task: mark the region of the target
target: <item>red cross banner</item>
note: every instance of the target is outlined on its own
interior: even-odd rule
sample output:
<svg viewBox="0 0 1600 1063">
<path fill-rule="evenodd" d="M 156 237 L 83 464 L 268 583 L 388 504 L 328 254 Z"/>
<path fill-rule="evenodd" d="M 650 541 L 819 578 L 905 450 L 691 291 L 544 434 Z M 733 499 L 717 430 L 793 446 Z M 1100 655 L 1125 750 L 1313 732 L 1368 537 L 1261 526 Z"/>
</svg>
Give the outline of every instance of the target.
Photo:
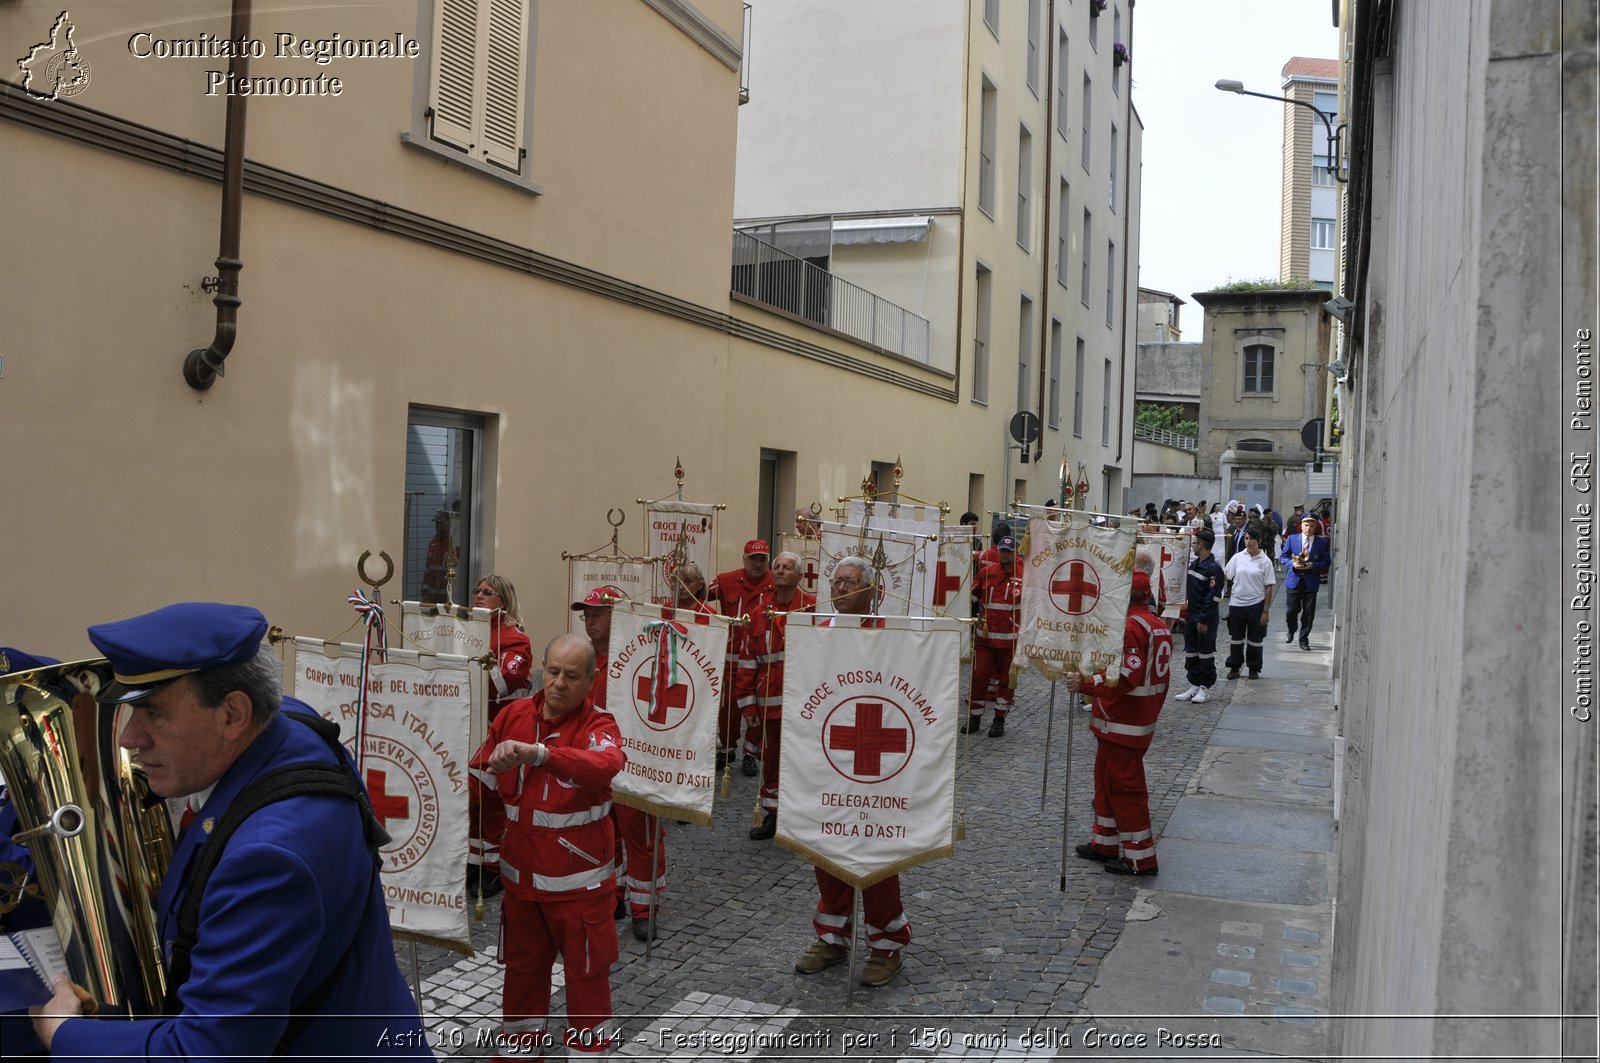
<svg viewBox="0 0 1600 1063">
<path fill-rule="evenodd" d="M 649 601 L 659 582 L 660 560 L 598 555 L 568 555 L 569 573 L 567 599 L 569 603 L 580 602 L 593 588 L 609 585 L 621 588 L 627 598 L 639 601 Z M 581 610 L 568 610 L 569 633 L 584 635 L 583 614 Z"/>
<path fill-rule="evenodd" d="M 1029 549 L 1023 565 L 1022 615 L 1017 653 L 1053 681 L 1069 669 L 1086 675 L 1107 668 L 1120 661 L 1135 557 L 1135 530 L 1131 522 L 1119 528 L 1091 526 L 1076 513 L 1071 519 L 1056 524 L 1035 516 L 1029 522 Z"/>
<path fill-rule="evenodd" d="M 613 780 L 614 801 L 659 815 L 709 825 L 712 821 L 718 713 L 730 620 L 725 617 L 632 602 L 619 602 L 613 609 L 603 708 L 611 713 L 617 722 L 628 764 Z"/>
<path fill-rule="evenodd" d="M 833 616 L 792 613 L 788 619 L 776 844 L 800 855 L 854 887 L 863 888 L 910 867 L 950 855 L 954 851 L 956 740 L 959 718 L 959 621 L 943 618 Z"/>
<path fill-rule="evenodd" d="M 779 536 L 778 552 L 792 552 L 801 558 L 801 589 L 820 598 L 825 596 L 826 587 L 822 578 L 821 541 L 816 537 L 807 537 L 787 531 Z"/>
<path fill-rule="evenodd" d="M 453 609 L 438 604 L 402 601 L 402 629 L 408 648 L 439 654 L 450 654 L 471 657 L 490 653 L 491 623 L 491 610 L 460 605 Z"/>
<path fill-rule="evenodd" d="M 368 665 L 368 700 L 363 771 L 374 814 L 392 838 L 381 850 L 383 887 L 394 931 L 471 953 L 465 879 L 468 828 L 467 767 L 471 753 L 468 705 L 484 703 L 484 670 L 466 657 L 390 649 L 387 661 Z M 338 725 L 347 747 L 354 743 L 362 646 L 298 638 L 287 644 L 284 689 Z"/>
<path fill-rule="evenodd" d="M 959 528 L 948 528 L 940 535 L 937 567 L 930 582 L 931 610 L 935 615 L 966 619 L 972 615 L 973 539 Z M 972 626 L 964 624 L 962 628 L 962 660 L 969 660 L 971 656 Z"/>
<path fill-rule="evenodd" d="M 675 564 L 672 559 L 681 541 L 688 561 L 695 563 L 709 582 L 717 573 L 712 561 L 715 554 L 715 505 L 672 500 L 645 502 L 645 556 L 665 558 L 656 571 L 656 583 L 651 597 L 655 604 L 670 604 L 674 599 L 668 590 L 667 578 L 671 576 Z"/>
<path fill-rule="evenodd" d="M 878 569 L 881 597 L 876 610 L 881 615 L 927 615 L 933 611 L 930 574 L 937 570 L 939 544 L 936 536 L 913 532 L 821 522 L 822 532 L 820 549 L 821 567 L 820 581 L 825 591 L 837 563 L 844 557 L 854 555 L 875 563 L 882 560 Z M 832 612 L 828 595 L 819 592 L 818 612 Z"/>
<path fill-rule="evenodd" d="M 1150 534 L 1140 533 L 1138 537 L 1136 569 L 1150 573 L 1157 597 L 1158 613 L 1164 617 L 1178 617 L 1186 604 L 1187 574 L 1191 551 L 1191 538 L 1189 534 Z"/>
</svg>

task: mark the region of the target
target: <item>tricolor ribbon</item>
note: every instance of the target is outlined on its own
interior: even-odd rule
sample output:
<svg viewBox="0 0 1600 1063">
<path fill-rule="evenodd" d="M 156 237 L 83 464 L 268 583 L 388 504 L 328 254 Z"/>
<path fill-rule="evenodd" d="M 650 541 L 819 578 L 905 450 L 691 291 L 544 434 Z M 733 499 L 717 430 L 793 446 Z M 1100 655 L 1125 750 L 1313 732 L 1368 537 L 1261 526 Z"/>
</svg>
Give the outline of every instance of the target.
<svg viewBox="0 0 1600 1063">
<path fill-rule="evenodd" d="M 377 649 L 380 659 L 386 663 L 387 637 L 381 600 L 357 590 L 346 598 L 358 615 L 358 620 L 365 625 L 365 637 L 358 678 L 359 690 L 358 703 L 358 715 L 355 737 L 357 766 L 364 779 L 365 740 L 367 725 L 368 687 L 370 660 L 373 650 Z"/>
<path fill-rule="evenodd" d="M 653 719 L 658 704 L 672 684 L 678 670 L 678 645 L 685 638 L 675 623 L 666 620 L 650 621 L 645 624 L 646 637 L 654 635 L 656 643 L 654 666 L 654 680 L 651 687 L 649 714 Z"/>
</svg>

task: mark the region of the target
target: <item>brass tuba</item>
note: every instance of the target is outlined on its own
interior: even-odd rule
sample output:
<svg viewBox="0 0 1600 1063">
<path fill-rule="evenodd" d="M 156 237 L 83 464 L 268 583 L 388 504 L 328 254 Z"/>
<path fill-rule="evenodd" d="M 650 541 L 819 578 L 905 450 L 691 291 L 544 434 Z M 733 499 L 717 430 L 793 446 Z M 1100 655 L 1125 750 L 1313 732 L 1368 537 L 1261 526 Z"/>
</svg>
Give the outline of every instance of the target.
<svg viewBox="0 0 1600 1063">
<path fill-rule="evenodd" d="M 29 846 L 71 978 L 95 997 L 102 1015 L 149 1016 L 163 1012 L 166 986 L 155 899 L 173 852 L 173 830 L 164 802 L 150 794 L 144 777 L 117 743 L 130 706 L 100 706 L 94 696 L 113 681 L 111 666 L 105 660 L 88 660 L 0 676 L 0 766 L 21 828 L 12 840 Z"/>
</svg>

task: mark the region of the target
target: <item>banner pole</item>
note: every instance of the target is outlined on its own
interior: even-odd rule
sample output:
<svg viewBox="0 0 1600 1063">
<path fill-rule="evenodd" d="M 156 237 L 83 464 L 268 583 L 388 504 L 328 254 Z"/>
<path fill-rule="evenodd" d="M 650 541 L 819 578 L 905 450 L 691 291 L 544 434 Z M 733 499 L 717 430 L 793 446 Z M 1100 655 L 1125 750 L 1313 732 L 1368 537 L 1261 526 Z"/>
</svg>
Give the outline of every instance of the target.
<svg viewBox="0 0 1600 1063">
<path fill-rule="evenodd" d="M 662 833 L 662 823 L 659 815 L 651 815 L 649 819 L 653 820 L 650 892 L 648 911 L 646 947 L 645 958 L 647 962 L 651 959 L 656 930 L 658 903 L 658 887 L 660 872 Z"/>
<path fill-rule="evenodd" d="M 1061 855 L 1061 869 L 1058 890 L 1065 892 L 1066 874 L 1070 828 L 1070 792 L 1073 756 L 1073 740 L 1075 728 L 1075 719 L 1080 703 L 1081 694 L 1073 691 L 1069 698 L 1068 718 L 1066 724 L 1067 746 L 1063 808 Z"/>
<path fill-rule="evenodd" d="M 848 970 L 846 1008 L 852 1007 L 856 976 L 856 964 L 858 929 L 860 925 L 861 907 L 861 891 L 859 887 L 852 889 L 852 908 L 850 922 L 851 929 L 847 969 Z"/>
<path fill-rule="evenodd" d="M 1054 714 L 1056 702 L 1056 680 L 1052 679 L 1050 686 L 1050 694 L 1046 737 L 1044 749 L 1044 767 L 1040 801 L 1040 813 L 1044 812 L 1045 808 L 1050 770 L 1050 757 L 1053 729 Z"/>
<path fill-rule="evenodd" d="M 417 948 L 416 941 L 413 939 L 408 941 L 409 958 L 415 998 L 419 1009 L 423 1007 L 423 997 Z"/>
</svg>

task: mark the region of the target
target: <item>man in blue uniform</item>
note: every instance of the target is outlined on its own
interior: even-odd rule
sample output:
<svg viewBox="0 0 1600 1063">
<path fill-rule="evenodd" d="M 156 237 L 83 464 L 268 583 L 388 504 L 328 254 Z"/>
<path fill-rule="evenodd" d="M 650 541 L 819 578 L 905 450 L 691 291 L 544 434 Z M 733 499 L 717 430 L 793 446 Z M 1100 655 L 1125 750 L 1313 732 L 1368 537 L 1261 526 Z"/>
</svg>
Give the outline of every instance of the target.
<svg viewBox="0 0 1600 1063">
<path fill-rule="evenodd" d="M 35 1009 L 35 1030 L 56 1057 L 217 1059 L 274 1054 L 321 1057 L 390 1055 L 431 1058 L 414 1001 L 395 962 L 375 848 L 383 840 L 358 783 L 345 794 L 322 792 L 273 800 L 246 817 L 230 835 L 203 886 L 191 881 L 230 806 L 252 804 L 258 781 L 286 766 L 328 765 L 343 786 L 355 782 L 354 766 L 335 739 L 279 708 L 318 719 L 308 705 L 282 697 L 279 663 L 261 643 L 268 622 L 252 607 L 189 602 L 89 629 L 90 640 L 109 659 L 117 681 L 99 695 L 105 711 L 123 703 L 132 707 L 119 741 L 134 753 L 155 795 L 187 799 L 197 818 L 182 833 L 156 903 L 169 980 L 168 1017 L 130 1020 L 83 1019 L 76 989 L 63 979 L 51 1000 Z M 187 892 L 199 885 L 198 931 L 186 958 L 177 927 Z"/>
<path fill-rule="evenodd" d="M 1298 629 L 1299 646 L 1303 650 L 1310 650 L 1309 636 L 1315 616 L 1317 595 L 1322 579 L 1331 566 L 1331 555 L 1327 540 L 1319 534 L 1321 530 L 1318 520 L 1309 513 L 1302 517 L 1299 532 L 1285 538 L 1280 559 L 1286 570 L 1284 585 L 1288 595 L 1286 643 L 1294 643 Z"/>
</svg>

